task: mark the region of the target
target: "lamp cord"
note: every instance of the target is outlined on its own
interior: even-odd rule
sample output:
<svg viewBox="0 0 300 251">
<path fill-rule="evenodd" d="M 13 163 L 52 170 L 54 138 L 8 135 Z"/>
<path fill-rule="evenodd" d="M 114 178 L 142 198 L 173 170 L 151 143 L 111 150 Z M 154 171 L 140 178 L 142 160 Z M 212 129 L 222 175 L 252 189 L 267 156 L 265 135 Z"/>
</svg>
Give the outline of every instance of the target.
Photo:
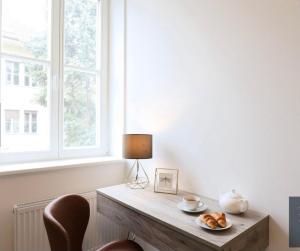
<svg viewBox="0 0 300 251">
<path fill-rule="evenodd" d="M 140 161 L 136 160 L 137 164 L 137 168 L 136 181 L 138 181 L 139 173 L 139 162 Z"/>
</svg>

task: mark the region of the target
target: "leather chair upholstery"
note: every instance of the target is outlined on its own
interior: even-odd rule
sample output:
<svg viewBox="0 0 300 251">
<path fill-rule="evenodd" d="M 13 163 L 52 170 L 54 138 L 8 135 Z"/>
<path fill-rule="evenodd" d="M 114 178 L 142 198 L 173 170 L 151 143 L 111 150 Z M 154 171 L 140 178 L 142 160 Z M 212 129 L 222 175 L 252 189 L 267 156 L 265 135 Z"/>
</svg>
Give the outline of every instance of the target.
<svg viewBox="0 0 300 251">
<path fill-rule="evenodd" d="M 82 251 L 82 245 L 84 236 L 88 223 L 90 214 L 89 203 L 82 197 L 78 195 L 65 195 L 53 201 L 45 208 L 43 216 L 48 238 L 50 243 L 51 251 Z M 124 241 L 116 241 L 106 245 L 97 251 L 144 251 L 141 247 L 133 241 L 126 240 Z"/>
</svg>

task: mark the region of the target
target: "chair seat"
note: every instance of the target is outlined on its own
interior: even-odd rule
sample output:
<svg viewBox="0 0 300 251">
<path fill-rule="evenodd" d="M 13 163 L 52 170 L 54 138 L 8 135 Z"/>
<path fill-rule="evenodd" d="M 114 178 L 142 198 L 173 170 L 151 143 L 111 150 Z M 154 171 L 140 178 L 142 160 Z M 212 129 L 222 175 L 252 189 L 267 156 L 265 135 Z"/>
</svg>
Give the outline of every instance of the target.
<svg viewBox="0 0 300 251">
<path fill-rule="evenodd" d="M 143 251 L 143 249 L 136 243 L 132 241 L 128 240 L 123 240 L 125 241 L 116 241 L 109 243 L 101 248 L 96 251 Z"/>
</svg>

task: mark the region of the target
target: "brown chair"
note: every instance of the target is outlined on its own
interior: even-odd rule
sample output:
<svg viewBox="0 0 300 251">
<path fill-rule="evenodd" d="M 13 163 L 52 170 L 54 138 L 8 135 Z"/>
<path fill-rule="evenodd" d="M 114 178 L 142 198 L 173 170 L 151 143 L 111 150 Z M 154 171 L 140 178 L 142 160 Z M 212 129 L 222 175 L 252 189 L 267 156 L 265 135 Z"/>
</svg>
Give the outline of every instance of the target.
<svg viewBox="0 0 300 251">
<path fill-rule="evenodd" d="M 78 195 L 66 195 L 54 200 L 45 208 L 43 216 L 48 238 L 50 243 L 51 251 L 82 251 L 82 245 L 84 236 L 88 223 L 90 214 L 89 203 L 82 197 Z M 112 242 L 96 251 L 143 251 L 143 249 L 135 242 L 128 240 L 118 241 Z"/>
</svg>

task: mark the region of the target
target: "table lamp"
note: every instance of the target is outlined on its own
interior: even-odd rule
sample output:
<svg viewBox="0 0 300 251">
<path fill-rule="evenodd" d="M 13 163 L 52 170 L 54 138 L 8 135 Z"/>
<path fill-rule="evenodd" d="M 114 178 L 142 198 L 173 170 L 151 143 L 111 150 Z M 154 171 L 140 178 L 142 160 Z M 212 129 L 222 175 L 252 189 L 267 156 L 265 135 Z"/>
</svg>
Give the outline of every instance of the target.
<svg viewBox="0 0 300 251">
<path fill-rule="evenodd" d="M 123 157 L 126 159 L 135 159 L 135 160 L 127 176 L 127 185 L 131 188 L 136 189 L 140 188 L 143 189 L 149 184 L 149 180 L 148 176 L 139 160 L 142 159 L 148 159 L 152 158 L 152 135 L 148 134 L 123 134 Z"/>
</svg>

